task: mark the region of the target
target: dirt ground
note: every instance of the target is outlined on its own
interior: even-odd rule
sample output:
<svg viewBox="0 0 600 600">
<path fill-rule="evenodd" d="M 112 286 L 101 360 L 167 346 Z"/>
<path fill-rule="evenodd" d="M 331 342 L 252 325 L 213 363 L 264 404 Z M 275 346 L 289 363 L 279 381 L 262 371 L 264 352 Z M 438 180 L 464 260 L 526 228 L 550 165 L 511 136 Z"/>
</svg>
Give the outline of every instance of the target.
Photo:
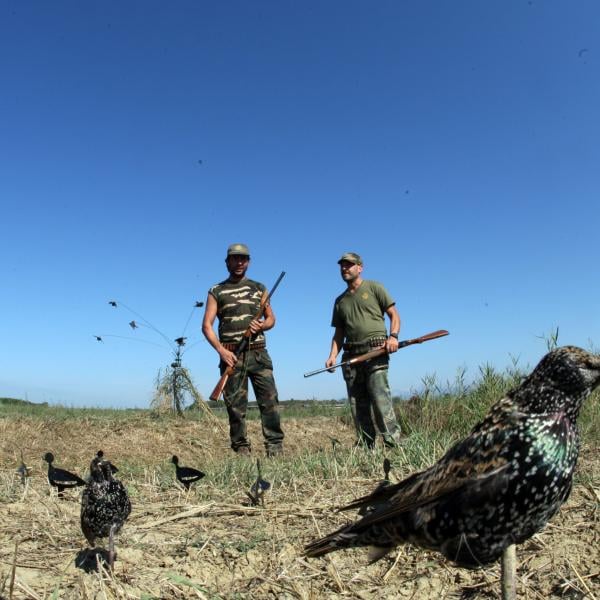
<svg viewBox="0 0 600 600">
<path fill-rule="evenodd" d="M 353 518 L 332 509 L 370 490 L 382 475 L 359 470 L 349 476 L 341 463 L 339 475 L 319 478 L 314 475 L 317 461 L 336 461 L 329 436 L 339 439 L 342 461 L 353 460 L 350 449 L 354 440 L 353 431 L 336 418 L 285 419 L 286 456 L 262 461 L 263 476 L 272 483 L 263 506 L 250 507 L 246 492 L 256 473 L 255 461 L 231 455 L 223 429 L 196 422 L 143 419 L 112 423 L 90 419 L 62 421 L 0 417 L 0 599 L 40 599 L 161 598 L 344 598 L 459 599 L 500 598 L 499 567 L 470 571 L 454 567 L 437 555 L 406 545 L 375 564 L 368 565 L 366 549 L 338 552 L 321 559 L 306 559 L 301 555 L 304 544 Z M 576 484 L 568 503 L 543 531 L 517 549 L 519 598 L 600 598 L 600 468 L 596 449 L 584 445 L 578 467 Z M 118 554 L 113 575 L 97 564 L 79 526 L 80 490 L 67 491 L 62 501 L 48 485 L 42 455 L 50 449 L 56 456 L 56 465 L 84 475 L 91 459 L 99 448 L 121 469 L 118 475 L 129 490 L 134 510 L 117 539 Z M 208 475 L 188 493 L 174 484 L 170 456 L 177 452 L 182 464 L 201 468 Z M 32 473 L 25 487 L 14 471 L 20 462 L 19 447 Z M 251 421 L 250 432 L 256 454 L 262 454 L 260 425 Z M 396 481 L 409 473 L 392 471 Z M 393 464 L 401 464 L 401 456 L 390 455 Z"/>
</svg>

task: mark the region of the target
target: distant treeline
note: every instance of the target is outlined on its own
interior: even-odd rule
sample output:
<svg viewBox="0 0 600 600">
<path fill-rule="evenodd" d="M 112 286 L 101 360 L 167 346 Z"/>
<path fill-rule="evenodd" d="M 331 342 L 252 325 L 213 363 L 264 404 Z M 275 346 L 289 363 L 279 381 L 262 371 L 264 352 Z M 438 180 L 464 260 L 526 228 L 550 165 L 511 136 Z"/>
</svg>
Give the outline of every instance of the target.
<svg viewBox="0 0 600 600">
<path fill-rule="evenodd" d="M 41 406 L 48 407 L 48 402 L 40 403 L 36 403 L 25 400 L 20 399 L 0 397 L 0 405 L 23 406 Z"/>
</svg>

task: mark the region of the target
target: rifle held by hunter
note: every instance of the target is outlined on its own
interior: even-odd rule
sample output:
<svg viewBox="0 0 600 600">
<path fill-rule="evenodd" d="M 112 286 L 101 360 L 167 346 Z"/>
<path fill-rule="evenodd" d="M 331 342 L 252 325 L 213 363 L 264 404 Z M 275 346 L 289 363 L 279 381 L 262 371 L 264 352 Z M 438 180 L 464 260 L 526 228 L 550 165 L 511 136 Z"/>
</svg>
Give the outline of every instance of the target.
<svg viewBox="0 0 600 600">
<path fill-rule="evenodd" d="M 364 362 L 387 353 L 384 345 L 366 353 L 336 364 L 331 367 L 323 368 L 303 374 L 305 378 L 327 371 L 331 371 L 339 367 Z M 436 330 L 436 331 L 429 333 L 418 338 L 400 341 L 398 345 L 398 349 L 406 347 L 410 345 L 423 343 L 423 342 L 449 335 L 448 330 Z"/>
<path fill-rule="evenodd" d="M 234 373 L 235 367 L 228 366 L 223 373 L 213 391 L 209 396 L 210 400 L 217 401 L 223 392 L 225 386 L 230 376 Z M 265 309 L 269 305 L 270 299 L 284 276 L 286 272 L 282 271 L 268 295 L 263 295 L 261 300 L 260 307 L 256 314 L 252 320 L 259 320 L 264 314 Z M 249 326 L 244 332 L 241 340 L 233 352 L 238 358 L 249 346 L 252 334 Z"/>
</svg>

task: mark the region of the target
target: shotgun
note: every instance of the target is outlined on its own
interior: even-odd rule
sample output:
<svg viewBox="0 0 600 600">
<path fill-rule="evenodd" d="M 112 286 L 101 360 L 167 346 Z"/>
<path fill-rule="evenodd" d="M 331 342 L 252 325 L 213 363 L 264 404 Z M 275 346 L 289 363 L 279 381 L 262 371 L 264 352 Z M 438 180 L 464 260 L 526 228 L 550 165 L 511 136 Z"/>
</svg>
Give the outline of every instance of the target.
<svg viewBox="0 0 600 600">
<path fill-rule="evenodd" d="M 235 366 L 231 367 L 228 366 L 223 373 L 213 391 L 209 396 L 210 400 L 217 401 L 221 395 L 228 380 L 235 370 Z M 267 306 L 269 305 L 270 299 L 284 276 L 286 272 L 282 271 L 268 295 L 263 295 L 259 309 L 252 320 L 258 320 L 262 317 Z M 238 358 L 249 346 L 252 334 L 249 326 L 243 334 L 242 338 L 233 352 Z"/>
<path fill-rule="evenodd" d="M 310 377 L 319 373 L 332 370 L 342 366 L 360 363 L 382 355 L 387 352 L 384 345 L 366 353 L 334 365 L 332 367 L 328 367 L 309 372 L 304 374 L 305 378 Z M 410 345 L 417 344 L 448 335 L 450 333 L 446 330 L 436 330 L 436 331 L 429 333 L 418 338 L 400 341 L 398 345 L 399 349 Z"/>
</svg>

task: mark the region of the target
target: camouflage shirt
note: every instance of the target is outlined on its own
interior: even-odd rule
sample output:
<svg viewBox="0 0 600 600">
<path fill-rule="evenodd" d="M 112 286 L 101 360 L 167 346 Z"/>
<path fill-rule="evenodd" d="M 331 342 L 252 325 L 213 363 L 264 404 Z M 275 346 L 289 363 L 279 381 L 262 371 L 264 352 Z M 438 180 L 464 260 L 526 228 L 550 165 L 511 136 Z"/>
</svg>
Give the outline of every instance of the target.
<svg viewBox="0 0 600 600">
<path fill-rule="evenodd" d="M 213 296 L 217 302 L 218 330 L 219 339 L 221 343 L 238 343 L 242 339 L 244 331 L 248 328 L 250 322 L 259 311 L 261 299 L 266 288 L 262 283 L 245 278 L 238 282 L 233 282 L 228 279 L 210 288 L 209 294 Z M 260 332 L 252 341 L 261 342 L 265 340 L 264 333 Z"/>
<path fill-rule="evenodd" d="M 345 341 L 354 344 L 364 342 L 370 339 L 380 337 L 386 337 L 386 329 L 384 314 L 387 309 L 396 303 L 381 283 L 370 280 L 363 280 L 358 289 L 352 294 L 347 290 L 335 299 L 332 320 L 332 327 L 342 327 L 344 331 Z"/>
</svg>

